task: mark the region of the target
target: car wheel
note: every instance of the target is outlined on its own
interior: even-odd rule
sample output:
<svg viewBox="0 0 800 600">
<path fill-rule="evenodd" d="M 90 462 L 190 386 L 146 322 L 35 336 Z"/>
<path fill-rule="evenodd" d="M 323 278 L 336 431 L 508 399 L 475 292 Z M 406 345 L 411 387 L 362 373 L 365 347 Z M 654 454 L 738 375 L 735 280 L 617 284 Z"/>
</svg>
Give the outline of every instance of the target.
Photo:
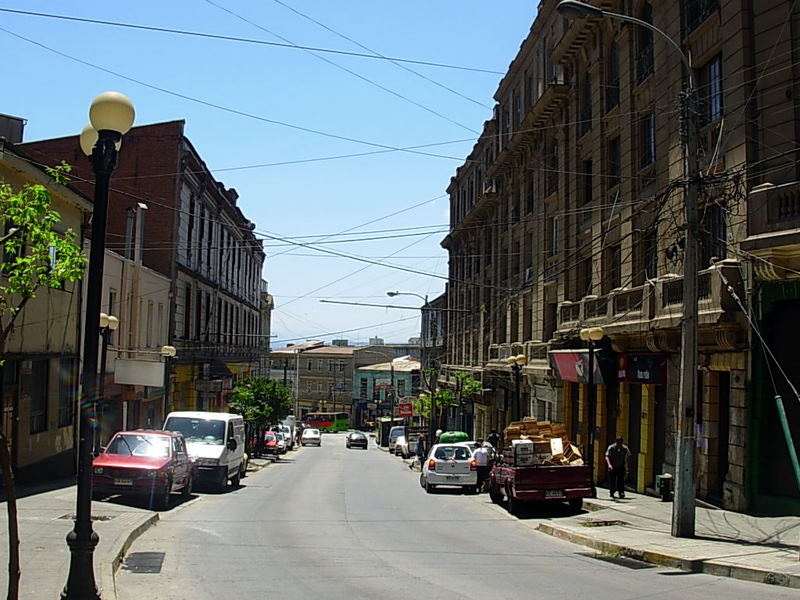
<svg viewBox="0 0 800 600">
<path fill-rule="evenodd" d="M 489 496 L 492 502 L 498 505 L 502 503 L 503 498 L 503 494 L 497 489 L 493 486 L 490 486 L 489 491 Z"/>
<path fill-rule="evenodd" d="M 580 511 L 583 506 L 583 498 L 573 498 L 568 501 L 569 508 L 575 511 Z"/>
<path fill-rule="evenodd" d="M 241 476 L 243 465 L 240 465 L 238 469 L 236 474 L 231 478 L 231 484 L 233 488 L 238 488 L 240 484 Z"/>
<path fill-rule="evenodd" d="M 432 494 L 435 489 L 435 485 L 431 484 L 426 481 L 425 485 L 425 489 L 428 494 Z"/>
<path fill-rule="evenodd" d="M 184 486 L 181 492 L 183 498 L 188 498 L 191 496 L 193 488 L 193 483 L 194 475 L 190 473 Z"/>
<path fill-rule="evenodd" d="M 509 489 L 507 492 L 507 509 L 510 514 L 516 516 L 519 514 L 521 506 L 521 502 L 513 496 Z"/>
<path fill-rule="evenodd" d="M 228 477 L 227 468 L 220 469 L 220 474 L 218 480 L 216 484 L 218 494 L 219 493 L 223 493 L 227 487 Z"/>
<path fill-rule="evenodd" d="M 172 485 L 171 480 L 168 479 L 162 491 L 158 495 L 153 497 L 153 507 L 157 510 L 168 510 L 170 505 L 171 497 L 171 487 Z"/>
<path fill-rule="evenodd" d="M 425 482 L 423 474 L 421 472 L 419 480 L 420 485 L 424 490 L 425 486 Z"/>
</svg>

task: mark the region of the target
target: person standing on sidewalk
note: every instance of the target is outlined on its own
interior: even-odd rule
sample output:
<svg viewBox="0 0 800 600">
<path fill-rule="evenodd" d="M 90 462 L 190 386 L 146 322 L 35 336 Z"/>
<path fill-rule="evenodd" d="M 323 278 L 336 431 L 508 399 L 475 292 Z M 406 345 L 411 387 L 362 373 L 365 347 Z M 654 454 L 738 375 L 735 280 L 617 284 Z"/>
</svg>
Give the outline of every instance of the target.
<svg viewBox="0 0 800 600">
<path fill-rule="evenodd" d="M 610 445 L 606 450 L 605 457 L 609 472 L 609 479 L 610 497 L 614 498 L 616 492 L 619 492 L 619 498 L 625 498 L 625 481 L 626 471 L 629 469 L 631 453 L 628 447 L 624 445 L 622 436 L 617 436 L 615 443 Z"/>
<path fill-rule="evenodd" d="M 415 445 L 415 451 L 414 449 L 415 458 L 409 466 L 409 468 L 413 470 L 417 462 L 419 463 L 421 472 L 422 466 L 425 455 L 425 438 L 424 434 L 420 434 L 417 438 Z"/>
<path fill-rule="evenodd" d="M 475 451 L 473 453 L 473 458 L 476 462 L 477 472 L 477 481 L 476 488 L 479 493 L 483 491 L 484 483 L 488 478 L 489 470 L 489 450 L 483 446 L 483 439 L 477 439 Z"/>
</svg>

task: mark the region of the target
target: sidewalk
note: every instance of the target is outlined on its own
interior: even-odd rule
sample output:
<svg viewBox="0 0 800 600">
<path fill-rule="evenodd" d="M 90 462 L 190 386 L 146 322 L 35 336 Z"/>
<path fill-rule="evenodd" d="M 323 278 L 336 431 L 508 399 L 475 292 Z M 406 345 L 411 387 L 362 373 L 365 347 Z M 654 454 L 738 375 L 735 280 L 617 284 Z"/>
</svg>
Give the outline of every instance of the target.
<svg viewBox="0 0 800 600">
<path fill-rule="evenodd" d="M 20 486 L 16 493 L 20 496 L 17 502 L 20 537 L 20 598 L 35 600 L 51 600 L 58 597 L 66 583 L 69 570 L 70 554 L 66 541 L 67 534 L 72 530 L 76 498 L 74 477 L 60 481 Z M 94 552 L 94 571 L 97 588 L 104 600 L 116 600 L 115 574 L 131 544 L 145 531 L 159 521 L 159 513 L 144 508 L 142 503 L 119 501 L 92 501 L 93 530 L 99 535 L 100 540 Z M 8 541 L 8 515 L 4 494 L 0 499 L 0 571 L 0 596 L 4 597 L 7 587 Z M 250 459 L 248 475 L 272 464 L 271 458 Z M 178 495 L 173 495 L 171 511 L 184 502 Z"/>
<path fill-rule="evenodd" d="M 756 517 L 734 512 L 696 507 L 696 535 L 695 539 L 675 538 L 670 535 L 672 503 L 648 496 L 626 493 L 626 499 L 609 499 L 607 489 L 598 489 L 598 498 L 584 500 L 584 508 L 589 511 L 574 516 L 543 519 L 535 529 L 555 537 L 592 548 L 603 554 L 629 557 L 668 567 L 796 588 L 800 588 L 800 517 Z"/>
<path fill-rule="evenodd" d="M 18 491 L 21 496 L 17 501 L 20 544 L 20 598 L 36 600 L 57 598 L 66 583 L 69 570 L 70 554 L 65 538 L 72 529 L 76 498 L 76 487 L 73 479 L 58 482 L 47 491 L 22 485 Z M 93 528 L 100 540 L 94 552 L 94 570 L 96 584 L 105 600 L 116 598 L 114 587 L 114 572 L 130 544 L 149 527 L 158 521 L 159 514 L 133 505 L 94 501 L 92 505 Z M 5 595 L 7 584 L 8 544 L 8 519 L 6 501 L 0 502 L 0 538 L 5 540 L 0 548 L 0 562 L 3 574 L 0 580 L 2 587 L 0 594 Z"/>
</svg>

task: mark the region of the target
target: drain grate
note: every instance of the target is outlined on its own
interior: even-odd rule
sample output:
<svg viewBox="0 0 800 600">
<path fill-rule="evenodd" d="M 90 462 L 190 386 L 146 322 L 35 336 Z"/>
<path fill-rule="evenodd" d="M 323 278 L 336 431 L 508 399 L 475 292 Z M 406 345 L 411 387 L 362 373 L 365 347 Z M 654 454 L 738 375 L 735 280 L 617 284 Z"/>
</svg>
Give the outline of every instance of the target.
<svg viewBox="0 0 800 600">
<path fill-rule="evenodd" d="M 616 555 L 589 553 L 581 553 L 585 556 L 631 569 L 636 570 L 655 568 L 656 565 L 632 558 L 624 556 Z"/>
<path fill-rule="evenodd" d="M 111 515 L 91 515 L 91 521 L 95 522 L 100 521 L 109 521 L 115 517 Z M 76 520 L 76 514 L 66 514 L 59 517 L 57 519 L 70 520 Z"/>
<path fill-rule="evenodd" d="M 135 552 L 129 554 L 125 560 L 122 568 L 133 573 L 137 573 L 160 574 L 165 556 L 165 552 Z"/>
<path fill-rule="evenodd" d="M 596 527 L 619 526 L 623 526 L 628 525 L 628 523 L 620 520 L 592 520 L 590 521 L 585 521 L 581 523 L 581 526 L 586 527 Z"/>
</svg>

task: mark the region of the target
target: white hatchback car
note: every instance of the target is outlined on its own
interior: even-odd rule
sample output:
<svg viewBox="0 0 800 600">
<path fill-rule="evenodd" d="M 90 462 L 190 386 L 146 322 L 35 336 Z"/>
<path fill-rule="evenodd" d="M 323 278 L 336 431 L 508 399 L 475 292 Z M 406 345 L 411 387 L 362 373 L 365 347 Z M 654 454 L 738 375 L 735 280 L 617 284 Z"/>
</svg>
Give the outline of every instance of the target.
<svg viewBox="0 0 800 600">
<path fill-rule="evenodd" d="M 467 444 L 459 443 L 451 444 L 437 444 L 432 447 L 427 460 L 423 462 L 420 477 L 420 484 L 429 494 L 439 485 L 461 487 L 473 493 L 477 493 L 477 465 L 472 455 L 472 451 Z"/>
<path fill-rule="evenodd" d="M 321 437 L 319 429 L 304 429 L 301 436 L 301 445 L 304 446 L 311 444 L 312 445 L 321 446 Z"/>
</svg>

